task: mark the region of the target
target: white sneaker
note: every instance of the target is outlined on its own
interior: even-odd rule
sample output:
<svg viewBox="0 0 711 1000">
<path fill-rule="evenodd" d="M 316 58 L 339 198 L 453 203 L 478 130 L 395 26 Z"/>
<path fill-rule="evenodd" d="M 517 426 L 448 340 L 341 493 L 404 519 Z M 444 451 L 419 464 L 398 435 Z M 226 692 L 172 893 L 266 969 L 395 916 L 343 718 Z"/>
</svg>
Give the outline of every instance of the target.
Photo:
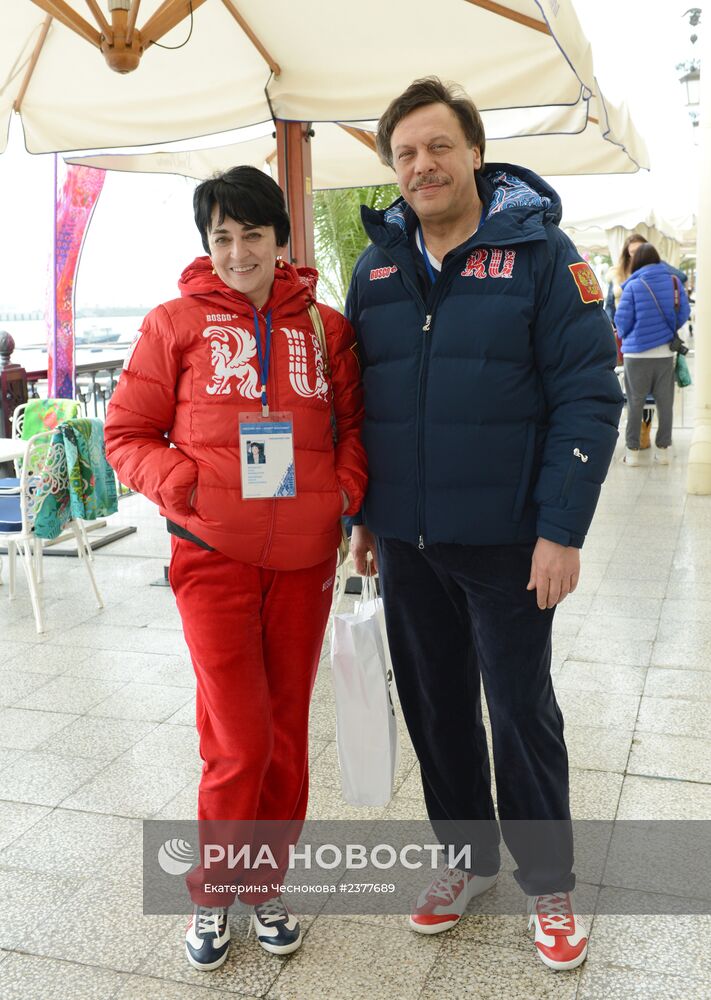
<svg viewBox="0 0 711 1000">
<path fill-rule="evenodd" d="M 275 897 L 263 903 L 255 905 L 252 917 L 250 930 L 254 928 L 258 942 L 265 950 L 273 954 L 284 955 L 292 953 L 300 947 L 302 940 L 301 928 L 298 920 L 283 902 L 281 897 Z"/>
<path fill-rule="evenodd" d="M 669 465 L 671 461 L 672 453 L 671 447 L 667 447 L 663 448 L 655 447 L 654 459 L 657 464 L 664 465 Z"/>
<path fill-rule="evenodd" d="M 185 934 L 186 953 L 189 963 L 195 968 L 201 971 L 211 971 L 218 968 L 226 961 L 230 943 L 230 933 L 227 907 L 204 907 L 197 904 Z"/>
<path fill-rule="evenodd" d="M 557 893 L 530 897 L 531 914 L 529 920 L 529 931 L 532 926 L 535 930 L 534 941 L 539 958 L 548 967 L 555 970 L 571 970 L 582 964 L 587 955 L 588 933 L 579 916 L 574 915 L 569 892 Z"/>
<path fill-rule="evenodd" d="M 409 918 L 409 924 L 412 929 L 423 934 L 434 934 L 451 929 L 458 923 L 470 900 L 491 888 L 496 882 L 498 875 L 488 876 L 471 875 L 464 871 L 445 867 L 440 873 L 419 895 L 414 909 Z"/>
<path fill-rule="evenodd" d="M 623 461 L 625 465 L 632 466 L 638 466 L 642 464 L 639 450 L 627 449 Z"/>
</svg>

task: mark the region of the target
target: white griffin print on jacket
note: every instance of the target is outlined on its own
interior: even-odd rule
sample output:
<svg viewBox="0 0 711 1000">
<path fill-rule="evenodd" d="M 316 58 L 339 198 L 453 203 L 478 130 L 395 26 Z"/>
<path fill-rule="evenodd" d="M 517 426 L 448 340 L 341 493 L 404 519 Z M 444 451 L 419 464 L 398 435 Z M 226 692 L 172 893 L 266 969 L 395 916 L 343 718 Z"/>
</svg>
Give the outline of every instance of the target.
<svg viewBox="0 0 711 1000">
<path fill-rule="evenodd" d="M 233 379 L 238 393 L 249 399 L 256 399 L 260 397 L 259 373 L 253 361 L 257 354 L 255 336 L 247 329 L 229 326 L 209 326 L 203 332 L 203 337 L 208 338 L 214 372 L 211 382 L 205 387 L 209 395 L 230 395 Z M 309 336 L 313 352 L 315 373 L 313 387 L 310 382 L 306 336 L 302 331 L 282 327 L 280 331 L 286 336 L 289 358 L 289 377 L 292 388 L 299 395 L 305 398 L 319 397 L 327 400 L 329 388 L 325 377 L 323 357 L 318 339 L 311 331 Z"/>
</svg>

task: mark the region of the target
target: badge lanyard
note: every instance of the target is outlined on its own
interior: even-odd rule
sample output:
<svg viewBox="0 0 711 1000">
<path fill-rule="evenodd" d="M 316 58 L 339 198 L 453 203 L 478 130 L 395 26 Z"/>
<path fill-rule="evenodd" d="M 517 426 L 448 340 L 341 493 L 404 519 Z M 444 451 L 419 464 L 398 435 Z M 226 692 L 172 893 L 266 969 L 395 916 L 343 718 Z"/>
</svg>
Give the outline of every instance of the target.
<svg viewBox="0 0 711 1000">
<path fill-rule="evenodd" d="M 420 240 L 425 267 L 431 284 L 433 285 L 436 279 L 426 246 L 422 229 L 421 223 L 418 223 L 418 232 Z"/>
<path fill-rule="evenodd" d="M 269 417 L 269 409 L 267 395 L 267 384 L 270 359 L 271 338 L 272 334 L 271 315 L 271 309 L 266 313 L 265 320 L 266 327 L 264 352 L 262 351 L 261 336 L 258 312 L 253 305 L 253 310 L 257 353 L 260 372 L 261 388 L 262 417 Z"/>
</svg>

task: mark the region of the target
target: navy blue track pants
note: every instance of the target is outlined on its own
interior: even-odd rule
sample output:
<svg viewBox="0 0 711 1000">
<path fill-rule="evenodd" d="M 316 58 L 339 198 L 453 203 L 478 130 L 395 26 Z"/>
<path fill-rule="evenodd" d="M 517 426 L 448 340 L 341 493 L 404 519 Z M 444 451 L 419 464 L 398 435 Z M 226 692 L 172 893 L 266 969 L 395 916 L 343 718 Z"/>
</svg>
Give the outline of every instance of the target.
<svg viewBox="0 0 711 1000">
<path fill-rule="evenodd" d="M 412 742 L 419 760 L 428 816 L 442 843 L 452 843 L 451 830 L 458 830 L 459 846 L 474 842 L 472 871 L 483 876 L 499 869 L 499 835 L 491 792 L 490 762 L 482 716 L 481 689 L 482 681 L 491 724 L 498 813 L 502 836 L 518 867 L 514 877 L 529 896 L 574 888 L 572 831 L 568 795 L 568 757 L 563 735 L 563 718 L 556 701 L 550 675 L 553 611 L 537 608 L 535 591 L 527 591 L 533 545 L 481 546 L 434 544 L 423 549 L 395 539 L 378 539 L 378 559 L 388 636 L 399 697 Z"/>
</svg>

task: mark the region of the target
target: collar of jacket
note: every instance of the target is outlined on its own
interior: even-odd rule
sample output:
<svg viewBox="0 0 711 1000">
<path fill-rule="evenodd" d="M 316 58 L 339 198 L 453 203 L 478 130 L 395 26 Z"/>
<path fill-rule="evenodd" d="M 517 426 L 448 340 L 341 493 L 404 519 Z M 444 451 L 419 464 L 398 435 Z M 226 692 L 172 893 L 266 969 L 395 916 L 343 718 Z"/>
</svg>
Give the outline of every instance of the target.
<svg viewBox="0 0 711 1000">
<path fill-rule="evenodd" d="M 544 224 L 558 224 L 561 217 L 561 204 L 559 196 L 545 181 L 533 172 L 518 166 L 502 163 L 494 163 L 487 166 L 476 178 L 478 192 L 483 204 L 483 219 L 475 235 L 458 249 L 462 254 L 480 245 L 507 245 L 545 239 Z M 366 233 L 374 244 L 384 250 L 395 251 L 406 246 L 418 222 L 416 215 L 401 196 L 384 211 L 361 207 L 361 217 Z"/>
<path fill-rule="evenodd" d="M 674 276 L 669 266 L 664 262 L 645 265 L 634 272 L 630 276 L 622 285 L 622 289 L 626 286 L 642 279 L 654 279 L 659 278 L 667 280 Z"/>
<path fill-rule="evenodd" d="M 227 286 L 213 270 L 211 259 L 207 256 L 197 257 L 182 273 L 178 285 L 182 298 L 197 297 L 206 298 L 213 302 L 219 302 L 222 310 L 226 308 L 252 316 L 252 303 L 245 295 Z M 285 261 L 279 261 L 274 271 L 274 281 L 269 299 L 262 308 L 262 312 L 271 309 L 281 312 L 300 312 L 316 300 L 317 270 L 307 267 L 297 268 Z"/>
</svg>

